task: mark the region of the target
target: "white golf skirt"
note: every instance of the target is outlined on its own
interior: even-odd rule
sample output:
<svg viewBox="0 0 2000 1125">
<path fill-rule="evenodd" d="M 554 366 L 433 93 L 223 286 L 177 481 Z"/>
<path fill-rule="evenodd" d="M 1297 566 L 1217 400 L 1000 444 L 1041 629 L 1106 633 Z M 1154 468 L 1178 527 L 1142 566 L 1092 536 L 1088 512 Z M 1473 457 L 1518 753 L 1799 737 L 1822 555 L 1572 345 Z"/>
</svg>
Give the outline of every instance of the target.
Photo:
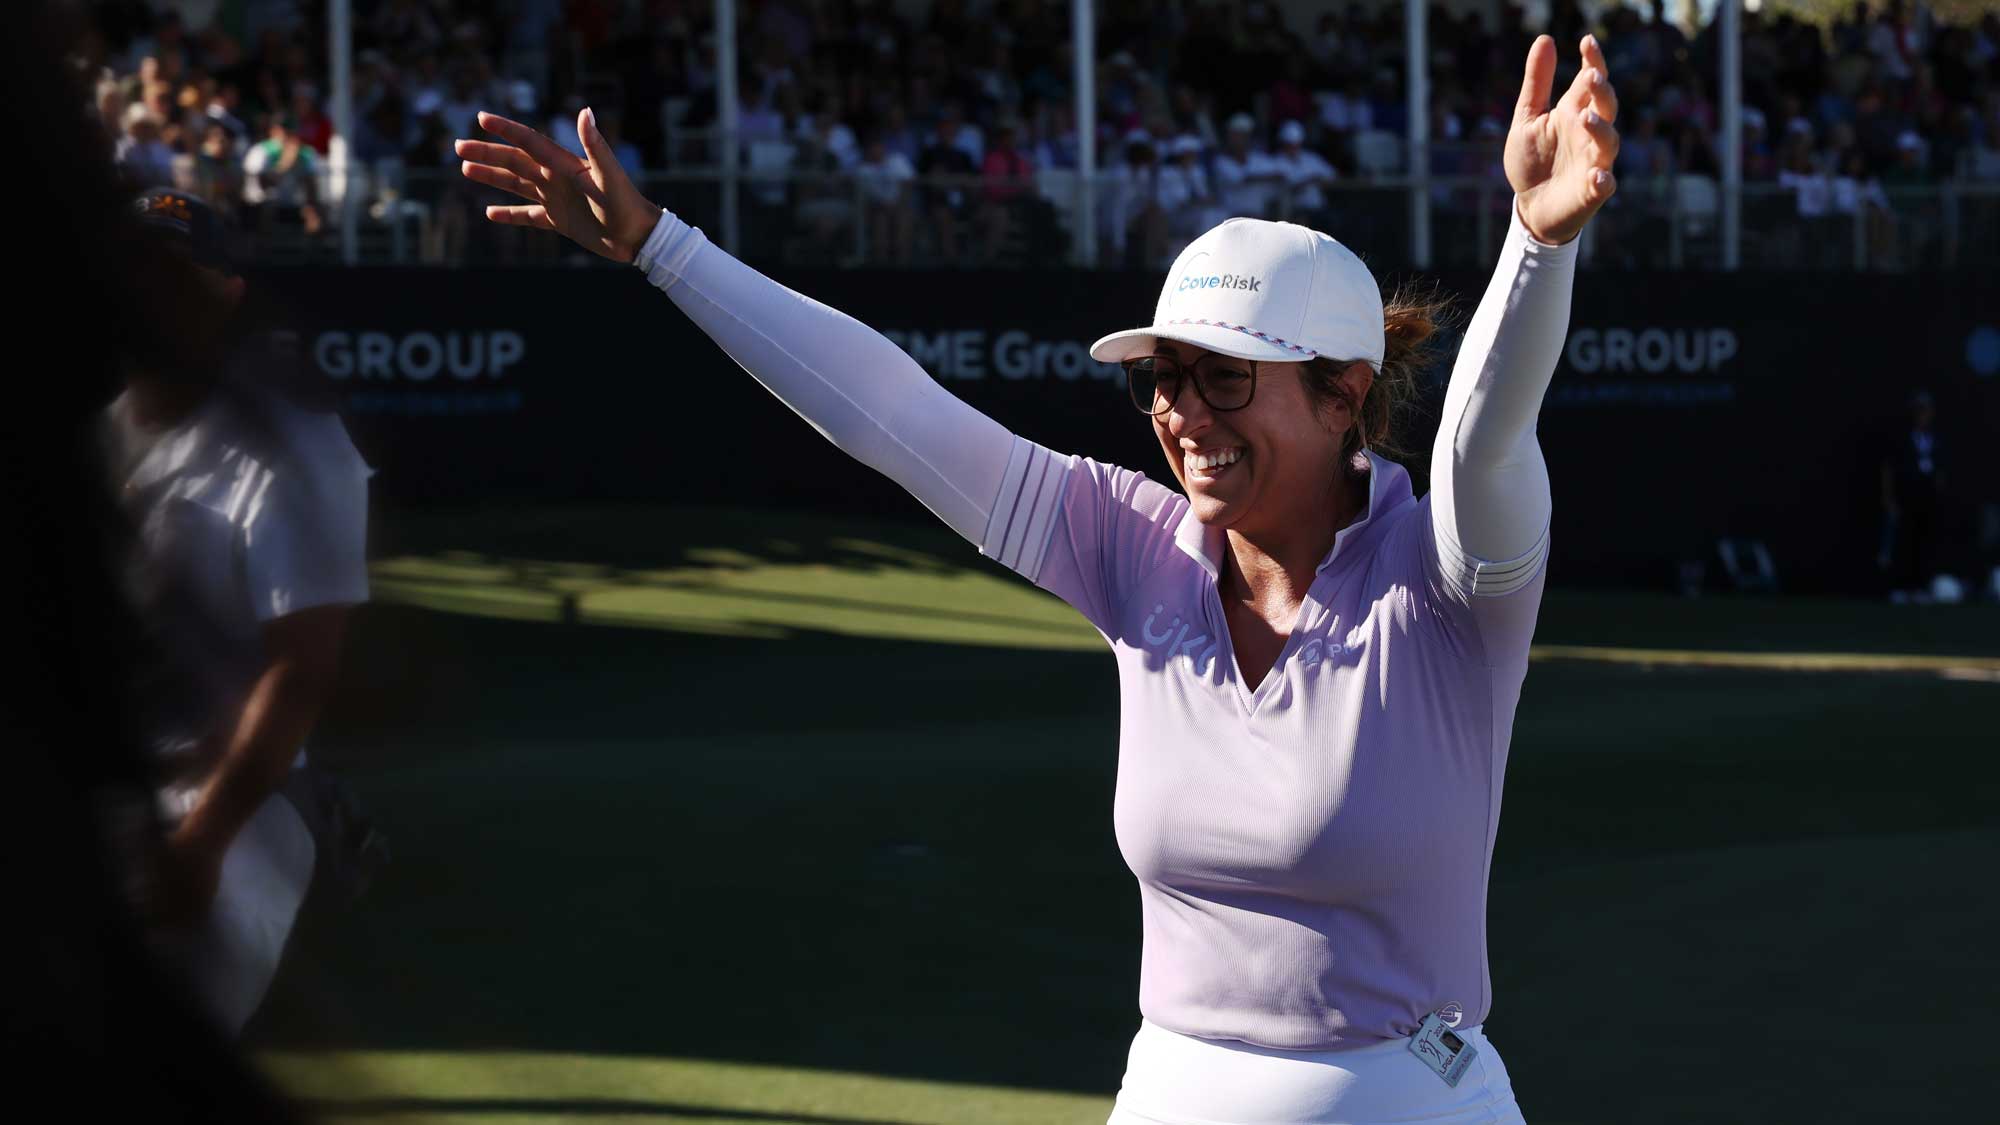
<svg viewBox="0 0 2000 1125">
<path fill-rule="evenodd" d="M 1130 1051 L 1127 1071 L 1108 1125 L 1382 1125 L 1417 1121 L 1430 1125 L 1525 1125 L 1503 1063 L 1479 1026 L 1453 1030 L 1479 1052 L 1455 1088 L 1410 1052 L 1405 1039 L 1342 1051 L 1291 1051 L 1182 1035 L 1144 1020 Z"/>
</svg>

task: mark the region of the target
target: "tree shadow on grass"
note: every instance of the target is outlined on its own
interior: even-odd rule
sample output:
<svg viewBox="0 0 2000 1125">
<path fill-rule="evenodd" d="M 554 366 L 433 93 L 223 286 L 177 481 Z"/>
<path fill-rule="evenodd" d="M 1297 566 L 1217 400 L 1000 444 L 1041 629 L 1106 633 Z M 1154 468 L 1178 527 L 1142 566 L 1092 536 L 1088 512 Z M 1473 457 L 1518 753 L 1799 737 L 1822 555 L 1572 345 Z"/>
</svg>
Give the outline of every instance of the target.
<svg viewBox="0 0 2000 1125">
<path fill-rule="evenodd" d="M 716 507 L 669 507 L 657 505 L 566 505 L 392 513 L 380 520 L 370 544 L 375 558 L 462 552 L 500 559 L 546 560 L 575 567 L 626 570 L 685 568 L 737 569 L 772 564 L 817 564 L 857 571 L 897 570 L 945 575 L 981 560 L 974 547 L 940 524 L 853 516 Z"/>
</svg>

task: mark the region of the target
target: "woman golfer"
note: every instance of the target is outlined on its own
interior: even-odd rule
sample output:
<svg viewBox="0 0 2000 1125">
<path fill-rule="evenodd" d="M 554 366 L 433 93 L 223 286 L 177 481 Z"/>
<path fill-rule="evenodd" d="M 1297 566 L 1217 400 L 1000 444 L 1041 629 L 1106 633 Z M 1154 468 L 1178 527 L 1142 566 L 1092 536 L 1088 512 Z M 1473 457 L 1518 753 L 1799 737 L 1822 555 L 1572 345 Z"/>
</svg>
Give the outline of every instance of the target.
<svg viewBox="0 0 2000 1125">
<path fill-rule="evenodd" d="M 1534 424 L 1566 332 L 1576 234 L 1613 191 L 1616 101 L 1597 42 L 1584 38 L 1580 76 L 1550 107 L 1557 49 L 1546 35 L 1532 45 L 1504 159 L 1516 201 L 1498 268 L 1467 332 L 1450 381 L 1427 496 L 1415 498 L 1405 469 L 1376 452 L 1431 324 L 1426 306 L 1383 300 L 1366 266 L 1332 237 L 1292 224 L 1232 218 L 1193 241 L 1168 273 L 1152 324 L 1099 339 L 1092 356 L 1121 363 L 1185 498 L 1134 471 L 1049 451 L 950 396 L 895 345 L 863 324 L 762 277 L 638 194 L 585 110 L 577 122 L 587 161 L 514 122 L 482 114 L 481 125 L 506 143 L 459 141 L 465 176 L 528 201 L 486 210 L 490 220 L 557 231 L 599 254 L 634 264 L 748 372 L 845 451 L 893 478 L 980 550 L 1072 604 L 1104 634 L 1119 662 L 1122 717 L 1114 824 L 1143 902 L 1142 1016 L 1112 1124 L 1521 1121 L 1505 1068 L 1481 1029 L 1491 1001 L 1485 951 L 1485 894 L 1507 748 L 1543 581 L 1551 500 Z"/>
</svg>

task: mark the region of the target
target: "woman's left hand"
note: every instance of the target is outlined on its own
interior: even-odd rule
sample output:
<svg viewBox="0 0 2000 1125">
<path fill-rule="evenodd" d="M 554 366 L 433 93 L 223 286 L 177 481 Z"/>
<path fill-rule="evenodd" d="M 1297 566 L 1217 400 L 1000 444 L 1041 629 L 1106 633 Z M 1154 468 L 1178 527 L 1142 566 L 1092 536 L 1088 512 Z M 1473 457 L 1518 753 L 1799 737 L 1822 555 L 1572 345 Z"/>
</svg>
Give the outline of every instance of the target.
<svg viewBox="0 0 2000 1125">
<path fill-rule="evenodd" d="M 1530 47 L 1519 104 L 1505 144 L 1504 163 L 1507 177 L 1518 198 L 1521 218 L 1529 233 L 1543 242 L 1560 244 L 1571 240 L 1617 189 L 1612 166 L 1620 146 L 1615 124 L 1618 106 L 1600 46 L 1593 36 L 1585 36 L 1580 43 L 1583 67 L 1559 102 L 1549 105 L 1557 59 L 1553 38 L 1543 34 Z"/>
</svg>

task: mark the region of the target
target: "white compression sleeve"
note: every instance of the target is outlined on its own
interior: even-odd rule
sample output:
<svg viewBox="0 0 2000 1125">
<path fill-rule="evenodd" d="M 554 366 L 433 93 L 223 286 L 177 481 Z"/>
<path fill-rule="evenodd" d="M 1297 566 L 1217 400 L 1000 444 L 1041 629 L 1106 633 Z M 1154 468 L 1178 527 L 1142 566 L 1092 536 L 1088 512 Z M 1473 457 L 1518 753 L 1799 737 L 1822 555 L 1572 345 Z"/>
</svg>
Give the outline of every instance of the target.
<svg viewBox="0 0 2000 1125">
<path fill-rule="evenodd" d="M 1577 241 L 1554 247 L 1533 239 L 1520 220 L 1517 199 L 1510 207 L 1510 226 L 1496 271 L 1466 331 L 1451 377 L 1432 461 L 1432 514 L 1437 550 L 1447 575 L 1472 596 L 1497 596 L 1513 592 L 1532 580 L 1546 551 L 1551 500 L 1547 468 L 1535 434 L 1536 419 L 1567 335 Z"/>
<path fill-rule="evenodd" d="M 890 477 L 986 554 L 1008 563 L 1025 531 L 1008 518 L 1016 506 L 1013 494 L 1034 486 L 1049 470 L 1048 455 L 947 392 L 893 342 L 851 317 L 778 284 L 709 243 L 701 231 L 665 212 L 633 263 L 753 377 L 843 451 Z"/>
</svg>

